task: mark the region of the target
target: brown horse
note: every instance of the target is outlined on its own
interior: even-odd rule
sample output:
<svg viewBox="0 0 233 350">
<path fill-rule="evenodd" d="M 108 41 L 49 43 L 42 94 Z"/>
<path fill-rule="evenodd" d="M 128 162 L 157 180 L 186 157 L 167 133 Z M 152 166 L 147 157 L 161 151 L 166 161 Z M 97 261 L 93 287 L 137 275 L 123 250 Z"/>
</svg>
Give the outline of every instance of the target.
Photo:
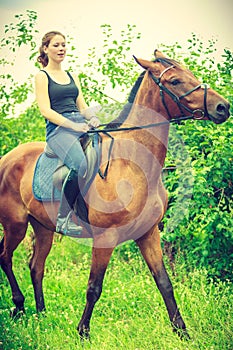
<svg viewBox="0 0 233 350">
<path fill-rule="evenodd" d="M 186 327 L 176 303 L 171 283 L 163 263 L 158 226 L 166 210 L 167 202 L 167 195 L 161 180 L 161 172 L 166 154 L 170 119 L 184 119 L 188 116 L 198 119 L 209 119 L 217 124 L 225 121 L 229 116 L 229 103 L 215 91 L 202 84 L 186 69 L 175 61 L 167 59 L 158 51 L 154 62 L 138 59 L 136 60 L 146 71 L 131 110 L 129 114 L 117 132 L 109 131 L 114 139 L 107 176 L 103 180 L 98 174 L 85 197 L 89 213 L 90 231 L 84 230 L 82 237 L 93 237 L 92 262 L 86 297 L 86 305 L 78 327 L 79 335 L 88 337 L 90 329 L 90 321 L 94 307 L 101 294 L 104 275 L 114 248 L 120 243 L 127 240 L 134 240 L 139 247 L 163 298 L 174 330 L 185 333 Z M 32 180 L 36 162 L 44 147 L 44 143 L 38 142 L 20 145 L 4 156 L 0 162 L 0 220 L 4 229 L 4 236 L 0 245 L 0 260 L 2 268 L 8 278 L 12 291 L 12 299 L 15 306 L 13 315 L 24 311 L 24 298 L 12 270 L 12 256 L 14 251 L 25 236 L 29 221 L 34 230 L 35 241 L 33 254 L 29 264 L 34 290 L 37 312 L 45 310 L 42 283 L 46 258 L 52 246 L 57 211 L 59 203 L 40 202 L 35 199 L 32 192 Z M 105 169 L 109 154 L 110 140 L 104 133 L 102 143 L 102 155 L 101 170 Z"/>
</svg>

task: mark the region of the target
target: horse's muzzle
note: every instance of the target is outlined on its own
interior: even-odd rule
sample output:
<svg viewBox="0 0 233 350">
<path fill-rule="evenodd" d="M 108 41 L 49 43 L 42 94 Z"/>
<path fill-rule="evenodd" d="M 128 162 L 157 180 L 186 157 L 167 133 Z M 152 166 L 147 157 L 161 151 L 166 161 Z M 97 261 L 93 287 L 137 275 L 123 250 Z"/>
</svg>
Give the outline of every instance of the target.
<svg viewBox="0 0 233 350">
<path fill-rule="evenodd" d="M 213 114 L 209 114 L 209 119 L 213 121 L 216 124 L 220 124 L 226 121 L 230 116 L 230 104 L 227 102 L 222 102 L 218 103 Z"/>
</svg>

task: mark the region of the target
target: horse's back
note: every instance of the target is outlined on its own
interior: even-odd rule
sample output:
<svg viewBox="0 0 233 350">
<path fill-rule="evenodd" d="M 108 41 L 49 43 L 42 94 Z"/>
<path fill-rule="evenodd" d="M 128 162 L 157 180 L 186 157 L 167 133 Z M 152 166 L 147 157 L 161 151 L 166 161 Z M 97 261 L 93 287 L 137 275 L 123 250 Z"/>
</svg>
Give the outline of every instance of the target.
<svg viewBox="0 0 233 350">
<path fill-rule="evenodd" d="M 33 173 L 34 167 L 35 162 L 39 155 L 43 152 L 44 144 L 43 142 L 34 142 L 30 143 L 27 143 L 20 145 L 13 149 L 1 158 L 0 163 L 0 192 L 2 195 L 3 188 L 7 182 L 8 187 L 11 189 L 18 186 L 23 176 L 29 177 Z"/>
<path fill-rule="evenodd" d="M 44 144 L 43 142 L 34 142 L 20 145 L 15 148 L 2 157 L 0 161 L 0 220 L 2 223 L 14 216 L 19 222 L 26 214 L 26 207 L 23 198 L 23 193 L 30 193 L 31 189 L 32 179 L 37 158 L 43 152 Z"/>
<path fill-rule="evenodd" d="M 3 156 L 1 157 L 0 166 L 0 171 L 1 169 L 3 160 L 5 162 L 6 162 L 14 160 L 19 159 L 25 156 L 25 157 L 37 154 L 42 152 L 45 146 L 45 143 L 43 142 L 29 142 L 31 143 L 27 143 L 21 144 L 14 148 Z"/>
</svg>

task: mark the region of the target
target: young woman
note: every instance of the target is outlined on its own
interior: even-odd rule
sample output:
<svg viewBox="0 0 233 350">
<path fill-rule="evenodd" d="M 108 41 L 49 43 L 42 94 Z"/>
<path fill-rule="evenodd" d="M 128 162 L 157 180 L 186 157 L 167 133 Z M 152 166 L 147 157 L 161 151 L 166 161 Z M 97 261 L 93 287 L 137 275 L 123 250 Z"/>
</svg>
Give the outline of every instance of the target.
<svg viewBox="0 0 233 350">
<path fill-rule="evenodd" d="M 80 234 L 82 228 L 70 220 L 73 206 L 79 192 L 79 178 L 83 177 L 86 171 L 86 159 L 80 144 L 80 137 L 89 130 L 90 127 L 98 127 L 99 123 L 98 118 L 92 116 L 83 97 L 78 76 L 62 69 L 62 64 L 66 55 L 66 41 L 65 37 L 61 32 L 53 31 L 44 35 L 41 46 L 39 50 L 40 54 L 37 60 L 42 65 L 43 69 L 38 72 L 35 77 L 35 85 L 36 99 L 41 113 L 46 120 L 46 140 L 49 146 L 66 165 L 71 170 L 64 182 L 61 196 L 61 200 L 57 220 L 56 231 L 65 235 L 75 236 Z"/>
</svg>

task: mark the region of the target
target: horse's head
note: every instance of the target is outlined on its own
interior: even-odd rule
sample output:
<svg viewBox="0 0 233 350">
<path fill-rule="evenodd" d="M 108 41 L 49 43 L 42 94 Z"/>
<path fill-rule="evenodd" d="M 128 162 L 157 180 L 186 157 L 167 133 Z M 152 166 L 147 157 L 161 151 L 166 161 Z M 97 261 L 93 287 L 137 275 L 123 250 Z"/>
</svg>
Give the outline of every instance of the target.
<svg viewBox="0 0 233 350">
<path fill-rule="evenodd" d="M 164 111 L 169 119 L 182 117 L 183 116 L 192 116 L 196 119 L 208 119 L 217 124 L 223 123 L 230 115 L 229 111 L 230 107 L 228 101 L 211 88 L 197 80 L 191 72 L 183 66 L 174 60 L 164 57 L 162 53 L 156 50 L 155 53 L 155 58 L 154 62 L 141 59 L 134 58 L 143 68 L 147 70 L 147 78 L 150 79 L 160 93 L 160 102 Z"/>
</svg>

